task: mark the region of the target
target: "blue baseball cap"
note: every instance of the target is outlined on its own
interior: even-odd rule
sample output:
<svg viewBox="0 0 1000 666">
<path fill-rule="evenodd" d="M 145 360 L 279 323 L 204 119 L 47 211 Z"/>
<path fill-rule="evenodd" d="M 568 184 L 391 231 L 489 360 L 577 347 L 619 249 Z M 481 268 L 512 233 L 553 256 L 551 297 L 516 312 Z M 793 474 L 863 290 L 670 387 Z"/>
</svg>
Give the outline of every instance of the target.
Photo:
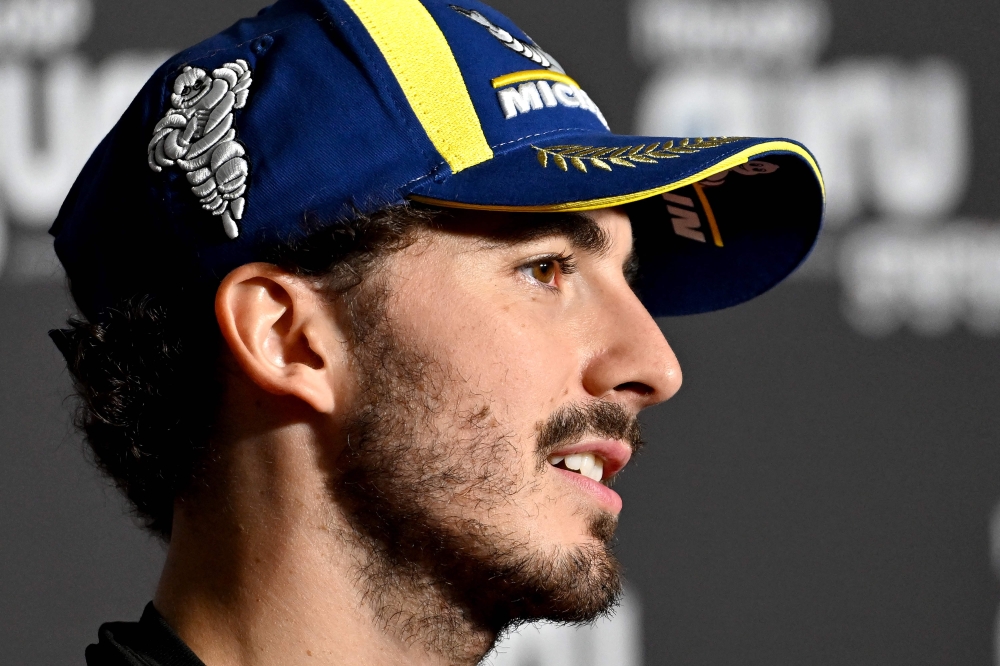
<svg viewBox="0 0 1000 666">
<path fill-rule="evenodd" d="M 93 322 L 122 298 L 156 292 L 171 273 L 184 269 L 211 286 L 237 266 L 266 258 L 270 248 L 315 230 L 315 219 L 330 224 L 409 201 L 462 209 L 542 213 L 624 206 L 632 220 L 640 267 L 639 293 L 654 316 L 681 315 L 720 309 L 748 300 L 777 284 L 802 262 L 815 242 L 823 218 L 825 191 L 817 163 L 805 147 L 787 139 L 623 136 L 612 133 L 593 98 L 548 54 L 504 16 L 476 0 L 279 0 L 276 4 L 170 59 L 155 73 L 87 163 L 63 205 L 51 232 L 81 312 Z"/>
</svg>

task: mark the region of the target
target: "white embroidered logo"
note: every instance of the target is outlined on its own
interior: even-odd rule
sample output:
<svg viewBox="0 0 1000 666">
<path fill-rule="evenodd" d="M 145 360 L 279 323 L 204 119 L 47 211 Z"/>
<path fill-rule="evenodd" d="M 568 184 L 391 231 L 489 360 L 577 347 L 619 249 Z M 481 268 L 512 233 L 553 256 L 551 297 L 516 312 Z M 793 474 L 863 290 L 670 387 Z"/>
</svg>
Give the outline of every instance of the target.
<svg viewBox="0 0 1000 666">
<path fill-rule="evenodd" d="M 252 75 L 248 62 L 241 59 L 213 71 L 210 75 L 200 68 L 186 67 L 174 82 L 171 107 L 155 128 L 153 138 L 148 147 L 148 162 L 154 172 L 176 165 L 182 169 L 204 209 L 221 218 L 228 238 L 236 239 L 240 233 L 236 222 L 242 219 L 246 204 L 245 196 L 249 168 L 245 148 L 236 138 L 233 111 L 245 107 L 252 82 Z"/>
<path fill-rule="evenodd" d="M 536 110 L 561 106 L 569 108 L 581 108 L 591 112 L 599 119 L 606 129 L 610 129 L 606 120 L 599 108 L 583 90 L 577 86 L 561 82 L 550 83 L 544 80 L 523 83 L 518 86 L 504 88 L 498 91 L 498 99 L 504 114 L 505 119 L 509 120 Z"/>
<path fill-rule="evenodd" d="M 454 5 L 449 5 L 453 10 L 464 15 L 488 29 L 493 36 L 510 49 L 529 59 L 545 68 L 561 73 L 565 73 L 561 66 L 550 56 L 535 44 L 527 44 L 513 36 L 507 31 L 493 23 L 478 11 L 465 9 Z"/>
</svg>

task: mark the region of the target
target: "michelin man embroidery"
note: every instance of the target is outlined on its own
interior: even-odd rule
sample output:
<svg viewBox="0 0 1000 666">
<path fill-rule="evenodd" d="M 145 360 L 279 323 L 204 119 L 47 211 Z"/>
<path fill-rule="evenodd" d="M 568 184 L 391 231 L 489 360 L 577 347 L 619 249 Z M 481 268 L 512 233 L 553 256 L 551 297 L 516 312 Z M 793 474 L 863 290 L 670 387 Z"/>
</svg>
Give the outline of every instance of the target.
<svg viewBox="0 0 1000 666">
<path fill-rule="evenodd" d="M 186 67 L 175 81 L 170 99 L 171 107 L 155 127 L 153 138 L 148 147 L 148 164 L 155 173 L 176 165 L 185 172 L 192 191 L 204 209 L 221 218 L 225 232 L 231 240 L 239 236 L 238 221 L 242 220 L 246 205 L 245 197 L 249 172 L 246 149 L 236 138 L 233 111 L 245 107 L 252 82 L 252 73 L 247 61 L 239 59 L 209 73 L 199 68 Z"/>
<path fill-rule="evenodd" d="M 565 73 L 562 67 L 550 56 L 534 43 L 528 44 L 514 37 L 507 31 L 493 23 L 478 11 L 465 9 L 454 5 L 448 5 L 455 11 L 467 17 L 483 26 L 497 39 L 507 47 L 543 67 L 561 73 Z"/>
</svg>

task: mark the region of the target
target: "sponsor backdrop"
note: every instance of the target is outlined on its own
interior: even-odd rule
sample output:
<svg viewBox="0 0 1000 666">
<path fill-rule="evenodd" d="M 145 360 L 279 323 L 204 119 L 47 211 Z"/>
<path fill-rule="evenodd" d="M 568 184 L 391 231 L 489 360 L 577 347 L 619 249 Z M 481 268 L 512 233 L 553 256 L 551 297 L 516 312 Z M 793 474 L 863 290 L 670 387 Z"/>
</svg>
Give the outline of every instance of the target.
<svg viewBox="0 0 1000 666">
<path fill-rule="evenodd" d="M 495 0 L 583 85 L 617 131 L 692 136 L 757 134 L 795 137 L 814 149 L 828 177 L 829 229 L 798 277 L 755 303 L 712 315 L 661 322 L 685 368 L 686 386 L 677 398 L 646 416 L 649 445 L 620 484 L 626 503 L 618 547 L 631 581 L 626 603 L 615 618 L 590 628 L 529 627 L 510 640 L 494 660 L 499 666 L 867 664 L 896 665 L 996 663 L 1000 515 L 992 512 L 1000 494 L 1000 353 L 1000 10 L 992 0 Z M 164 549 L 135 528 L 115 493 L 89 467 L 70 422 L 69 381 L 45 333 L 71 312 L 45 230 L 86 157 L 156 65 L 170 52 L 200 40 L 265 4 L 256 0 L 0 0 L 0 637 L 6 663 L 79 663 L 101 620 L 136 618 L 151 595 Z"/>
</svg>

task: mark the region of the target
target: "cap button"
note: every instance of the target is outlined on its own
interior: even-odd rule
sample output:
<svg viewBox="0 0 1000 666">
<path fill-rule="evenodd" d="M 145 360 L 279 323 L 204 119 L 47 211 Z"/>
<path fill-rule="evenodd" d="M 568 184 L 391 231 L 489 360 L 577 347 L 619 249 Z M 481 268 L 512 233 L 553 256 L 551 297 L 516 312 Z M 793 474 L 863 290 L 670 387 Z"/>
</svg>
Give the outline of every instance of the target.
<svg viewBox="0 0 1000 666">
<path fill-rule="evenodd" d="M 264 55 L 274 43 L 274 38 L 270 35 L 264 35 L 253 41 L 251 46 L 252 50 L 259 56 Z"/>
</svg>

